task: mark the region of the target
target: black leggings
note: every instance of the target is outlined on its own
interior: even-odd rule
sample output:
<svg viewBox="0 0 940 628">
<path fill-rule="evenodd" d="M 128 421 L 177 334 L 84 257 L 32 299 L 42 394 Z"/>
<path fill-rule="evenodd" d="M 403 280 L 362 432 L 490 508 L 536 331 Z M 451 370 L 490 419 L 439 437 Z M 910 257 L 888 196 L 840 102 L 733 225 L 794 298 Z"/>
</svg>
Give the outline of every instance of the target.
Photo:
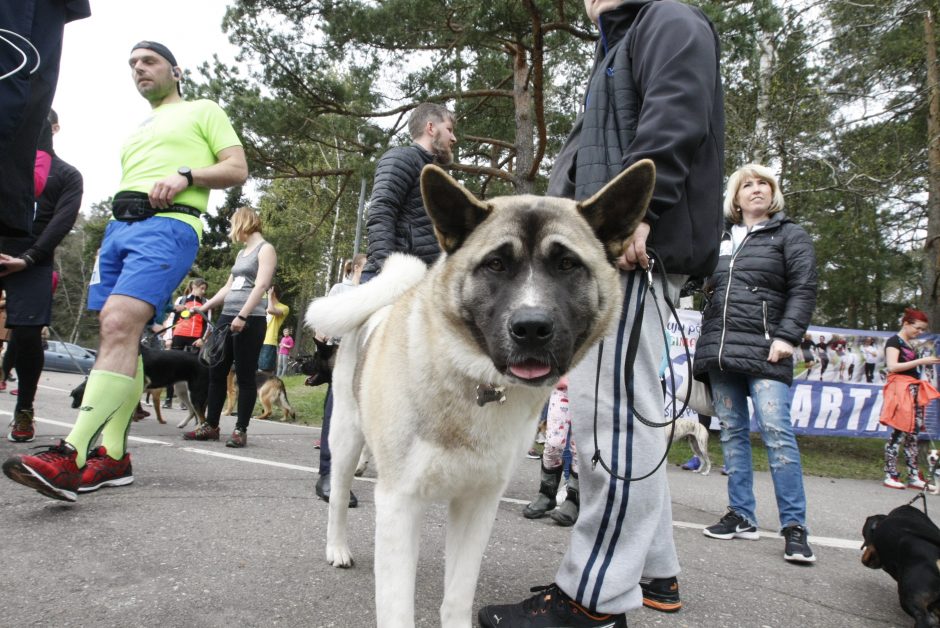
<svg viewBox="0 0 940 628">
<path fill-rule="evenodd" d="M 262 316 L 250 316 L 241 332 L 228 337 L 224 346 L 224 354 L 221 363 L 209 370 L 209 380 L 208 404 L 206 418 L 209 426 L 218 427 L 226 395 L 226 384 L 227 376 L 234 361 L 238 392 L 236 429 L 246 431 L 253 412 L 257 396 L 256 379 L 255 375 L 258 361 L 266 330 L 266 318 Z M 235 318 L 228 315 L 221 315 L 217 323 L 218 327 L 230 323 Z"/>
<path fill-rule="evenodd" d="M 11 329 L 10 339 L 7 351 L 7 355 L 12 357 L 10 366 L 17 371 L 18 387 L 16 410 L 32 409 L 39 381 L 44 364 L 44 352 L 42 344 L 42 326 L 22 326 Z M 4 360 L 4 376 L 8 375 L 6 359 Z"/>
</svg>

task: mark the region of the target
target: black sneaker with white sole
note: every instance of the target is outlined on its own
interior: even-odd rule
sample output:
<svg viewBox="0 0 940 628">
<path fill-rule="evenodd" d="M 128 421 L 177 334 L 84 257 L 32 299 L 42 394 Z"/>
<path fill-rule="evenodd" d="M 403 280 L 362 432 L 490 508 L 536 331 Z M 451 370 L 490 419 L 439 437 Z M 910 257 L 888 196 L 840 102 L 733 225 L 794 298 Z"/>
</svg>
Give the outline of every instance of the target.
<svg viewBox="0 0 940 628">
<path fill-rule="evenodd" d="M 800 525 L 789 525 L 781 531 L 781 536 L 785 537 L 785 550 L 784 557 L 786 561 L 805 563 L 812 563 L 817 560 L 808 542 L 808 533 L 805 527 Z"/>
<path fill-rule="evenodd" d="M 756 527 L 745 518 L 741 516 L 730 508 L 717 524 L 704 528 L 703 533 L 708 537 L 725 540 L 729 540 L 735 538 L 740 538 L 748 540 L 759 540 L 759 534 Z"/>
</svg>

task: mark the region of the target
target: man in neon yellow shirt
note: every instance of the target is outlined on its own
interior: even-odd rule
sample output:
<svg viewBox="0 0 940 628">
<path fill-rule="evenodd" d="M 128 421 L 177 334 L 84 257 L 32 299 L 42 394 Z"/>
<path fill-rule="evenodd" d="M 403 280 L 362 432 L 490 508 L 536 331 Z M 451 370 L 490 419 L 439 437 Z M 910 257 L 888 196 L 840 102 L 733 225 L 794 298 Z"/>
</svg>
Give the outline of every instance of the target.
<svg viewBox="0 0 940 628">
<path fill-rule="evenodd" d="M 279 293 L 278 288 L 275 284 L 269 291 L 267 312 L 268 318 L 266 332 L 258 362 L 258 370 L 264 371 L 273 374 L 276 366 L 277 351 L 280 339 L 280 330 L 290 311 L 290 307 L 279 301 Z"/>
<path fill-rule="evenodd" d="M 122 181 L 113 202 L 114 218 L 107 227 L 89 289 L 88 309 L 100 311 L 100 344 L 94 368 L 88 378 L 79 416 L 69 436 L 37 455 L 14 455 L 3 463 L 3 471 L 9 478 L 56 499 L 75 502 L 78 492 L 89 492 L 105 486 L 122 486 L 134 482 L 126 446 L 127 430 L 143 387 L 143 368 L 138 353 L 139 339 L 146 323 L 163 307 L 191 267 L 197 253 L 202 231 L 200 215 L 206 209 L 210 189 L 221 189 L 245 183 L 248 173 L 244 150 L 224 111 L 210 100 L 183 101 L 179 86 L 181 71 L 170 49 L 156 42 L 143 41 L 133 46 L 128 63 L 138 92 L 150 103 L 152 111 L 122 147 Z M 88 448 L 100 432 L 103 445 L 88 453 Z"/>
</svg>

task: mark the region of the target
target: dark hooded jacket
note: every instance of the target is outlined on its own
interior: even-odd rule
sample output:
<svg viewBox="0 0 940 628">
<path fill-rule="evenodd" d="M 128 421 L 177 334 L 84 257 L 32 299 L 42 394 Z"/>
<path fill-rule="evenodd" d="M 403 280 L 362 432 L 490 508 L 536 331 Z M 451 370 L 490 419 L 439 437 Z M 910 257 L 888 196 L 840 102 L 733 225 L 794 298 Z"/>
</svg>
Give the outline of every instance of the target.
<svg viewBox="0 0 940 628">
<path fill-rule="evenodd" d="M 441 250 L 436 238 L 431 220 L 424 207 L 420 186 L 420 174 L 423 168 L 434 161 L 434 156 L 416 143 L 409 146 L 392 148 L 382 156 L 377 164 L 367 223 L 368 245 L 367 254 L 368 258 L 363 272 L 379 272 L 387 257 L 393 252 L 406 253 L 416 256 L 429 265 L 440 256 Z"/>
<path fill-rule="evenodd" d="M 600 38 L 583 111 L 558 157 L 549 182 L 548 194 L 583 200 L 593 195 L 624 169 L 646 157 L 656 165 L 656 184 L 645 220 L 652 228 L 646 244 L 657 252 L 667 272 L 704 277 L 714 270 L 722 226 L 722 192 L 725 119 L 719 65 L 719 41 L 712 24 L 699 9 L 671 0 L 629 0 L 599 17 Z"/>
<path fill-rule="evenodd" d="M 703 378 L 712 369 L 734 372 L 792 383 L 793 371 L 792 357 L 772 364 L 767 359 L 772 341 L 778 338 L 798 348 L 811 320 L 816 300 L 817 277 L 814 247 L 806 231 L 780 213 L 775 213 L 758 229 L 750 231 L 736 251 L 732 251 L 730 223 L 722 237 L 718 266 L 705 285 L 707 303 L 703 314 L 702 327 L 695 351 L 694 370 L 696 377 Z"/>
</svg>

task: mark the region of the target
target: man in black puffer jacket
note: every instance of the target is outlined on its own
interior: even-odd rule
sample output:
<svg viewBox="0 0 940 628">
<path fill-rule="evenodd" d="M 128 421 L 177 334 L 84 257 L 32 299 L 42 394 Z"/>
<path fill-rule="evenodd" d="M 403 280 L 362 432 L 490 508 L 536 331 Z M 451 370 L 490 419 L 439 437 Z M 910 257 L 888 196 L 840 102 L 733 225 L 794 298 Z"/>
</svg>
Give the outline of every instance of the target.
<svg viewBox="0 0 940 628">
<path fill-rule="evenodd" d="M 367 226 L 368 242 L 367 261 L 359 283 L 364 283 L 376 275 L 389 255 L 396 252 L 407 253 L 418 257 L 429 265 L 437 259 L 441 252 L 429 217 L 424 207 L 421 195 L 419 176 L 424 166 L 433 163 L 447 166 L 453 159 L 452 146 L 456 143 L 453 114 L 442 105 L 431 103 L 422 103 L 413 111 L 409 120 L 409 132 L 415 143 L 409 146 L 392 148 L 381 157 L 377 165 L 370 205 Z"/>
</svg>

